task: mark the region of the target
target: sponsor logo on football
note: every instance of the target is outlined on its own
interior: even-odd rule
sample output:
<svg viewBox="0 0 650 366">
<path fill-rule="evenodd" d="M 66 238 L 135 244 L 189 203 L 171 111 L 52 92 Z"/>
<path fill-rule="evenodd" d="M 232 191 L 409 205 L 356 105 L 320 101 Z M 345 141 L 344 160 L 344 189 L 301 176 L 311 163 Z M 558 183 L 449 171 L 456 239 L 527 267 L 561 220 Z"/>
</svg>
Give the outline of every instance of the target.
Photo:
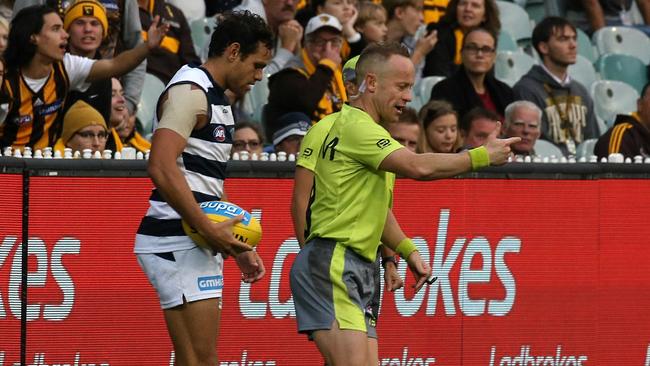
<svg viewBox="0 0 650 366">
<path fill-rule="evenodd" d="M 201 291 L 219 290 L 223 288 L 223 276 L 220 275 L 216 276 L 204 276 L 197 279 L 198 286 Z"/>
<path fill-rule="evenodd" d="M 246 211 L 239 207 L 235 205 L 226 202 L 220 201 L 208 201 L 200 203 L 200 208 L 204 210 L 204 212 L 230 217 L 236 217 L 243 214 L 242 224 L 248 225 L 250 221 L 250 215 Z M 205 210 L 207 209 L 211 210 L 209 212 Z"/>
</svg>

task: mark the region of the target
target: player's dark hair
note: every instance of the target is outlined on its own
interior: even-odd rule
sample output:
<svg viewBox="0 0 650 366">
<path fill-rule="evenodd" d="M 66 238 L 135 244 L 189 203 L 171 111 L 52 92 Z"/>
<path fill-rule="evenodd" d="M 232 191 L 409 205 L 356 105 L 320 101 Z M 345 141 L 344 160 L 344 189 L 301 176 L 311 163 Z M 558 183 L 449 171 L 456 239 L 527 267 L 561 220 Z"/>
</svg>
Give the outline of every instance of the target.
<svg viewBox="0 0 650 366">
<path fill-rule="evenodd" d="M 269 49 L 272 49 L 273 36 L 271 31 L 261 17 L 248 11 L 229 12 L 220 17 L 218 23 L 213 32 L 209 47 L 208 58 L 222 56 L 227 47 L 234 43 L 240 44 L 240 57 L 242 61 L 249 55 L 255 53 L 260 42 Z"/>
</svg>

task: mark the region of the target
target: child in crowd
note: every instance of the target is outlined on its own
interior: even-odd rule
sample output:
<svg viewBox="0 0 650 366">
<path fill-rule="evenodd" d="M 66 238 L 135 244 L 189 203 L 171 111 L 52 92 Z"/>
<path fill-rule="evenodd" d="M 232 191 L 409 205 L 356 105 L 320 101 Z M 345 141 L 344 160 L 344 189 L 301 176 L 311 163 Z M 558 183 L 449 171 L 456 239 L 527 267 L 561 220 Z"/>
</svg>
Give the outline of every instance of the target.
<svg viewBox="0 0 650 366">
<path fill-rule="evenodd" d="M 367 44 L 377 42 L 381 42 L 386 41 L 387 31 L 387 16 L 386 9 L 381 5 L 370 2 L 362 2 L 359 7 L 359 14 L 354 26 L 357 31 L 361 34 L 363 39 Z"/>
</svg>

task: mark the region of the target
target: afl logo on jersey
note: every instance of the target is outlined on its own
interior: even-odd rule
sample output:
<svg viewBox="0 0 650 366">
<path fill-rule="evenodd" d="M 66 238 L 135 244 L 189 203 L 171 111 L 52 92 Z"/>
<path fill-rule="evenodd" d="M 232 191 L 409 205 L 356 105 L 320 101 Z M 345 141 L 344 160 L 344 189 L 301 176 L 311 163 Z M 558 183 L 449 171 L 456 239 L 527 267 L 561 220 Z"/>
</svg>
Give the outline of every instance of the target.
<svg viewBox="0 0 650 366">
<path fill-rule="evenodd" d="M 224 142 L 226 137 L 225 128 L 222 126 L 217 126 L 214 130 L 213 134 L 216 141 L 219 142 Z"/>
</svg>

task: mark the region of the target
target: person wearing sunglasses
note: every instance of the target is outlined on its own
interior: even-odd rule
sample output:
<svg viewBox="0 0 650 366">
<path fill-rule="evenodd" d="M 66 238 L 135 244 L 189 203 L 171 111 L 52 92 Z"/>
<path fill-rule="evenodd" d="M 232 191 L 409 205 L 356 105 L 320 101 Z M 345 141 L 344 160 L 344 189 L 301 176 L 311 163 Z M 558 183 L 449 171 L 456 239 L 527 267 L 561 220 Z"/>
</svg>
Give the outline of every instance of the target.
<svg viewBox="0 0 650 366">
<path fill-rule="evenodd" d="M 106 123 L 102 115 L 94 108 L 83 100 L 77 100 L 68 110 L 64 116 L 63 127 L 61 137 L 57 142 L 54 149 L 62 152 L 66 148 L 71 148 L 73 152 L 77 151 L 81 152 L 86 149 L 91 149 L 93 153 L 96 151 L 104 151 L 109 134 Z"/>
</svg>

